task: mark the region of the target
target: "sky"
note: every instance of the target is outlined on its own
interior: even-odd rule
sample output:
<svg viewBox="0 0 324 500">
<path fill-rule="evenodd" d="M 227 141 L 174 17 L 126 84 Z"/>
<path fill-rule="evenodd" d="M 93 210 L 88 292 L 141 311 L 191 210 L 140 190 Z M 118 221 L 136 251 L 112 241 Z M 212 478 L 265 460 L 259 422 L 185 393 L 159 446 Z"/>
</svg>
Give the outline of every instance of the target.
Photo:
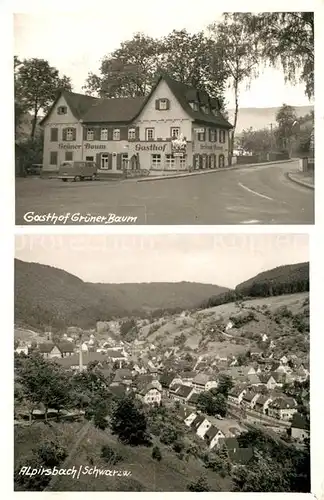
<svg viewBox="0 0 324 500">
<path fill-rule="evenodd" d="M 185 281 L 216 284 L 222 286 L 233 287 L 261 272 L 281 265 L 309 261 L 308 235 L 302 234 L 187 234 L 147 235 L 75 235 L 17 235 L 15 242 L 15 257 L 24 261 L 41 263 L 62 269 L 86 281 L 107 283 L 144 282 L 174 282 Z"/>
<path fill-rule="evenodd" d="M 141 0 L 136 2 L 129 2 L 126 9 L 111 9 L 101 14 L 96 9 L 84 11 L 66 12 L 53 11 L 52 16 L 49 12 L 38 10 L 37 14 L 31 12 L 14 14 L 14 53 L 20 58 L 43 58 L 60 71 L 61 76 L 65 74 L 71 78 L 74 91 L 81 92 L 89 72 L 99 73 L 100 62 L 103 56 L 118 48 L 121 42 L 130 39 L 135 32 L 142 32 L 153 37 L 165 36 L 173 30 L 186 28 L 191 33 L 204 29 L 212 22 L 221 19 L 221 13 L 217 9 L 215 0 L 199 0 L 199 9 L 196 2 L 165 0 L 161 3 Z M 260 76 L 247 88 L 248 81 L 243 83 L 240 92 L 240 107 L 277 107 L 284 103 L 296 106 L 305 106 L 312 104 L 305 95 L 303 85 L 290 86 L 285 84 L 283 74 L 279 69 L 260 68 Z M 229 89 L 225 95 L 229 109 L 234 107 L 233 92 Z"/>
</svg>

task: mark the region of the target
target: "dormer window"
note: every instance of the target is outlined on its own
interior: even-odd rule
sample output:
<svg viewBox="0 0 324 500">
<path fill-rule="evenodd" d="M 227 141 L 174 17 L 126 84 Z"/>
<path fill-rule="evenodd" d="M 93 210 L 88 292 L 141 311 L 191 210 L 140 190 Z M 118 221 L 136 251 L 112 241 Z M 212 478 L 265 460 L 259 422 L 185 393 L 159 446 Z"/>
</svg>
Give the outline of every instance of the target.
<svg viewBox="0 0 324 500">
<path fill-rule="evenodd" d="M 67 114 L 67 107 L 65 106 L 59 106 L 57 109 L 57 113 L 58 115 L 62 115 Z"/>
<path fill-rule="evenodd" d="M 218 116 L 218 109 L 214 108 L 213 110 L 212 108 L 212 113 L 216 116 Z"/>
<path fill-rule="evenodd" d="M 166 110 L 170 109 L 170 103 L 169 99 L 165 98 L 160 98 L 162 99 L 157 99 L 155 103 L 155 106 L 157 110 Z"/>
<path fill-rule="evenodd" d="M 191 108 L 195 111 L 199 111 L 199 107 L 197 102 L 190 102 L 190 104 Z"/>
<path fill-rule="evenodd" d="M 202 107 L 201 105 L 201 109 L 204 113 L 208 114 L 209 112 L 209 108 L 207 106 L 203 105 Z"/>
</svg>

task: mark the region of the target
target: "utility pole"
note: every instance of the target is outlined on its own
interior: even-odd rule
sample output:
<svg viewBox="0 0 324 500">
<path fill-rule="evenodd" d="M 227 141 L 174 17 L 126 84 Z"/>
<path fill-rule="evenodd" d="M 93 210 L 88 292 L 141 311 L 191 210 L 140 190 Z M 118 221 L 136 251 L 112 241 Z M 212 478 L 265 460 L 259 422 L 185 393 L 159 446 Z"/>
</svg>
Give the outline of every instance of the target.
<svg viewBox="0 0 324 500">
<path fill-rule="evenodd" d="M 273 123 L 270 123 L 270 152 L 272 152 L 273 148 Z"/>
</svg>

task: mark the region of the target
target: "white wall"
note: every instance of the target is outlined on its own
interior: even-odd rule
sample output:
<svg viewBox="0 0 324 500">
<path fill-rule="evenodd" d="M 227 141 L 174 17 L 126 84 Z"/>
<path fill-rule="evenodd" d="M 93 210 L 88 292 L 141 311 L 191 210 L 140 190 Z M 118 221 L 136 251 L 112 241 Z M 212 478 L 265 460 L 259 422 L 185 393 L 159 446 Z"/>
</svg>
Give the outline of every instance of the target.
<svg viewBox="0 0 324 500">
<path fill-rule="evenodd" d="M 136 126 L 140 126 L 140 141 L 145 141 L 145 128 L 150 127 L 155 128 L 155 139 L 159 137 L 165 139 L 170 137 L 170 127 L 180 127 L 180 132 L 189 140 L 191 140 L 191 128 L 192 120 L 188 114 L 183 109 L 171 91 L 166 82 L 162 80 L 151 96 L 145 107 L 135 122 Z M 164 98 L 170 99 L 170 109 L 161 111 L 155 109 L 155 100 Z"/>
</svg>

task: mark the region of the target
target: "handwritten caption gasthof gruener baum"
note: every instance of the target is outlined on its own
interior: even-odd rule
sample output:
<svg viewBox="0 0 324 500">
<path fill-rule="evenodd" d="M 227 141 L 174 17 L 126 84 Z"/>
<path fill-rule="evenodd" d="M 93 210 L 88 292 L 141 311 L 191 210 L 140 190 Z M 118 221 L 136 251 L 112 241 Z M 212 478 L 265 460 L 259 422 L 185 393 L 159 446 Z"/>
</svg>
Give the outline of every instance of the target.
<svg viewBox="0 0 324 500">
<path fill-rule="evenodd" d="M 31 211 L 24 214 L 24 221 L 31 224 L 36 223 L 60 224 L 64 225 L 68 223 L 95 224 L 134 224 L 138 221 L 138 216 L 122 215 L 118 215 L 115 213 L 109 213 L 106 215 L 93 215 L 88 213 L 84 215 L 79 212 L 74 213 L 58 214 L 54 213 L 40 214 Z"/>
</svg>

